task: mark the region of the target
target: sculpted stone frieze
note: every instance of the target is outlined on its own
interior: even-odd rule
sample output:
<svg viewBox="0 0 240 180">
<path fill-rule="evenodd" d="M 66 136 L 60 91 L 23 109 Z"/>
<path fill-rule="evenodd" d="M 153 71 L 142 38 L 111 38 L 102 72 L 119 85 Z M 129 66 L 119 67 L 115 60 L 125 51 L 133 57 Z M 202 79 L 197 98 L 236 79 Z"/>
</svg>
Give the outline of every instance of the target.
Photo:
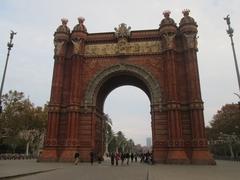
<svg viewBox="0 0 240 180">
<path fill-rule="evenodd" d="M 143 41 L 141 42 L 126 42 L 122 43 L 122 42 L 110 44 L 102 44 L 86 45 L 85 48 L 85 56 L 89 57 L 104 56 L 115 56 L 120 54 L 129 55 L 154 54 L 162 52 L 161 41 Z"/>
</svg>

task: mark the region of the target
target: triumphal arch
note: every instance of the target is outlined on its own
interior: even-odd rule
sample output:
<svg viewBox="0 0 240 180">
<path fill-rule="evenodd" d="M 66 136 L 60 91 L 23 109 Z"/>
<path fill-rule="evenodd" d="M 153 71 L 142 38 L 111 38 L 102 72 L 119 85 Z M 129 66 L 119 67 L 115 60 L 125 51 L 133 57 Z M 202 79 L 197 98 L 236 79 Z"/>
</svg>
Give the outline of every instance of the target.
<svg viewBox="0 0 240 180">
<path fill-rule="evenodd" d="M 54 68 L 48 118 L 48 125 L 43 150 L 40 156 L 41 161 L 72 161 L 77 150 L 80 154 L 80 160 L 89 162 L 91 150 L 99 154 L 103 154 L 105 145 L 103 129 L 105 124 L 103 120 L 103 107 L 105 99 L 111 91 L 120 86 L 127 85 L 133 85 L 143 90 L 149 98 L 151 106 L 151 120 L 153 147 L 153 158 L 155 162 L 168 163 L 216 164 L 209 152 L 204 130 L 203 103 L 201 96 L 197 57 L 197 24 L 193 18 L 189 16 L 189 10 L 184 10 L 182 18 L 178 27 L 171 17 L 169 11 L 164 11 L 164 17 L 160 23 L 159 28 L 148 30 L 133 30 L 124 23 L 115 28 L 115 32 L 97 33 L 88 33 L 84 23 L 84 18 L 78 18 L 79 22 L 71 32 L 67 25 L 67 20 L 62 18 L 62 24 L 57 29 L 54 35 L 55 52 L 54 57 Z"/>
</svg>

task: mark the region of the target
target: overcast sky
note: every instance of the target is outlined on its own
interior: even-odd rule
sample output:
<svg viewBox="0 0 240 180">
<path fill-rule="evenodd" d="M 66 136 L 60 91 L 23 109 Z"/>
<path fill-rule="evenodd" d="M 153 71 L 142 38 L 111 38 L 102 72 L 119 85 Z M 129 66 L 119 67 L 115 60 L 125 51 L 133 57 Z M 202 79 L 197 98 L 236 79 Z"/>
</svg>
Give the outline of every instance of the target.
<svg viewBox="0 0 240 180">
<path fill-rule="evenodd" d="M 18 31 L 14 41 L 14 46 L 11 52 L 4 89 L 4 94 L 12 89 L 24 92 L 36 105 L 42 105 L 49 100 L 53 68 L 53 34 L 60 22 L 61 17 L 65 17 L 69 19 L 68 26 L 72 29 L 77 23 L 78 16 L 84 16 L 86 20 L 85 23 L 89 33 L 114 31 L 114 27 L 123 22 L 132 27 L 132 30 L 157 29 L 163 17 L 161 13 L 165 10 L 171 10 L 171 16 L 178 25 L 182 16 L 181 11 L 186 8 L 191 10 L 190 15 L 195 18 L 199 26 L 199 46 L 198 59 L 202 93 L 203 100 L 205 103 L 205 123 L 208 124 L 212 117 L 221 106 L 227 103 L 238 102 L 237 96 L 232 93 L 238 92 L 237 79 L 229 37 L 226 33 L 226 23 L 222 18 L 230 13 L 232 26 L 234 29 L 234 38 L 237 56 L 239 57 L 240 53 L 240 25 L 239 21 L 240 13 L 240 0 L 203 0 L 199 1 L 185 0 L 103 0 L 0 0 L 0 79 L 2 77 L 7 51 L 6 45 L 9 40 L 9 34 L 10 30 Z M 142 90 L 129 86 L 119 88 L 110 93 L 105 103 L 105 113 L 109 114 L 113 121 L 113 129 L 116 131 L 121 130 L 128 138 L 132 138 L 137 143 L 145 144 L 146 137 L 151 136 L 149 100 Z M 131 93 L 131 98 L 127 97 Z"/>
</svg>

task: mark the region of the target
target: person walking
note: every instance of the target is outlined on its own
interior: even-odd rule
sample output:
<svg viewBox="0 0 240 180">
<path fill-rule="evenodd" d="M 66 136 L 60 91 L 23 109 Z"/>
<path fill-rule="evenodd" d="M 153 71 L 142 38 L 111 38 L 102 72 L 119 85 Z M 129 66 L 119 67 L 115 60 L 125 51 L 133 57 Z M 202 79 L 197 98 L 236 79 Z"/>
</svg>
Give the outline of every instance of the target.
<svg viewBox="0 0 240 180">
<path fill-rule="evenodd" d="M 141 163 L 144 162 L 144 154 L 142 153 L 141 152 L 140 159 L 141 157 L 140 161 Z"/>
<path fill-rule="evenodd" d="M 118 162 L 120 158 L 120 154 L 117 152 L 116 151 L 115 156 L 116 166 L 118 166 Z"/>
<path fill-rule="evenodd" d="M 78 165 L 80 159 L 80 155 L 79 152 L 76 152 L 74 156 L 75 159 L 74 164 L 77 165 Z"/>
<path fill-rule="evenodd" d="M 101 165 L 102 158 L 101 153 L 100 155 L 100 151 L 97 155 L 99 165 L 100 163 Z"/>
<path fill-rule="evenodd" d="M 124 153 L 121 153 L 121 165 L 123 165 L 124 161 L 125 158 Z"/>
<path fill-rule="evenodd" d="M 134 158 L 135 158 L 135 162 L 137 162 L 137 155 L 138 157 L 137 153 L 135 153 Z"/>
<path fill-rule="evenodd" d="M 92 150 L 90 153 L 90 157 L 91 165 L 93 165 L 94 156 L 94 152 Z"/>
<path fill-rule="evenodd" d="M 114 157 L 115 159 L 114 153 L 111 153 L 111 165 L 114 165 Z"/>
<path fill-rule="evenodd" d="M 125 156 L 127 160 L 127 165 L 129 165 L 129 162 L 130 154 L 127 152 Z"/>
<path fill-rule="evenodd" d="M 133 162 L 134 156 L 134 154 L 132 152 L 130 156 L 131 156 L 131 162 Z"/>
</svg>

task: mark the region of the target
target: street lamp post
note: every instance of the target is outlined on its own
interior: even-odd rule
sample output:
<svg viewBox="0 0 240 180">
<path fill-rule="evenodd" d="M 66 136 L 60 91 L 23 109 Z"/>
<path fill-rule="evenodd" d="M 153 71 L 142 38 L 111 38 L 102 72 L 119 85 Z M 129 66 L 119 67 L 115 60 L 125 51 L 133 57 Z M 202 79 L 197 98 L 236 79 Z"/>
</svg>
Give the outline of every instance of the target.
<svg viewBox="0 0 240 180">
<path fill-rule="evenodd" d="M 4 70 L 1 84 L 0 91 L 0 113 L 2 113 L 2 93 L 5 79 L 7 67 L 10 53 L 11 49 L 13 46 L 12 40 L 13 40 L 14 35 L 16 35 L 16 32 L 12 31 L 11 30 L 10 37 L 10 42 L 7 43 L 8 49 L 6 61 Z"/>
<path fill-rule="evenodd" d="M 237 76 L 239 91 L 238 93 L 239 93 L 238 95 L 236 92 L 235 94 L 239 97 L 238 106 L 239 104 L 239 109 L 240 109 L 240 78 L 238 66 L 236 54 L 233 40 L 233 34 L 234 30 L 233 29 L 230 25 L 230 18 L 228 14 L 224 19 L 225 20 L 226 20 L 228 26 L 227 33 L 229 36 L 231 40 L 231 42 L 233 53 L 235 65 Z"/>
<path fill-rule="evenodd" d="M 233 29 L 230 25 L 230 18 L 228 14 L 224 19 L 225 20 L 226 20 L 228 26 L 227 33 L 229 36 L 231 40 L 231 42 L 233 53 L 235 65 L 237 75 L 239 90 L 240 93 L 240 78 L 238 66 L 236 55 L 235 50 L 233 39 L 233 34 L 234 30 Z"/>
</svg>

